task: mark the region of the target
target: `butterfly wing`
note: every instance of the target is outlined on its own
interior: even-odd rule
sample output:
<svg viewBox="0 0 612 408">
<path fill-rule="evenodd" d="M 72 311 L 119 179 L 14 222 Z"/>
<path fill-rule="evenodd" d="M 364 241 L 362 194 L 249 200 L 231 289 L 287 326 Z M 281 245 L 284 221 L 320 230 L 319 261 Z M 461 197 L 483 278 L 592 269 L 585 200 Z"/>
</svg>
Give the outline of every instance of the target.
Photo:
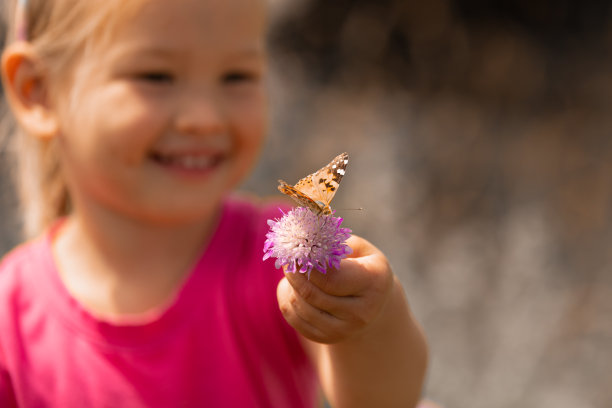
<svg viewBox="0 0 612 408">
<path fill-rule="evenodd" d="M 333 159 L 330 163 L 314 173 L 300 180 L 295 186 L 296 189 L 307 195 L 315 201 L 318 201 L 328 206 L 333 198 L 345 173 L 346 168 L 348 164 L 348 153 L 342 153 Z"/>
<path fill-rule="evenodd" d="M 288 184 L 282 180 L 279 180 L 278 190 L 287 195 L 297 202 L 299 206 L 306 207 L 308 208 L 316 214 L 325 213 L 325 208 L 324 208 L 312 199 L 302 192 L 295 187 Z"/>
</svg>

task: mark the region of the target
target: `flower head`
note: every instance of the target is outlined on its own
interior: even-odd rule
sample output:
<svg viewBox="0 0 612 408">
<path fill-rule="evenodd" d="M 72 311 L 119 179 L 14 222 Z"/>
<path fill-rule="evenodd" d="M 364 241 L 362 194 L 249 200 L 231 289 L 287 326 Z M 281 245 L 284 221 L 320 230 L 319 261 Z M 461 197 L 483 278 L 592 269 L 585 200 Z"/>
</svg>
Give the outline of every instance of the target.
<svg viewBox="0 0 612 408">
<path fill-rule="evenodd" d="M 345 242 L 350 236 L 351 230 L 347 228 L 340 228 L 342 218 L 331 215 L 317 215 L 305 207 L 297 207 L 283 215 L 281 219 L 267 220 L 271 230 L 266 234 L 266 239 L 263 250 L 265 260 L 271 257 L 276 258 L 275 267 L 285 266 L 287 272 L 298 272 L 310 274 L 313 269 L 317 269 L 322 273 L 326 273 L 328 267 L 339 268 L 341 260 L 353 251 Z"/>
</svg>

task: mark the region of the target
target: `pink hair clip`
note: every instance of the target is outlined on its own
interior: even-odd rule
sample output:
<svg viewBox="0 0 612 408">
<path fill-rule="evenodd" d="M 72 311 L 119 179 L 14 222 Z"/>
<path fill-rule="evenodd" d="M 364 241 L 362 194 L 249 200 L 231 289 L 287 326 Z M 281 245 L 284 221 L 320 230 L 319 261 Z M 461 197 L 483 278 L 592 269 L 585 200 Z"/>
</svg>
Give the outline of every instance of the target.
<svg viewBox="0 0 612 408">
<path fill-rule="evenodd" d="M 18 0 L 17 2 L 15 18 L 16 26 L 16 41 L 27 41 L 27 17 L 26 19 L 27 0 Z"/>
</svg>

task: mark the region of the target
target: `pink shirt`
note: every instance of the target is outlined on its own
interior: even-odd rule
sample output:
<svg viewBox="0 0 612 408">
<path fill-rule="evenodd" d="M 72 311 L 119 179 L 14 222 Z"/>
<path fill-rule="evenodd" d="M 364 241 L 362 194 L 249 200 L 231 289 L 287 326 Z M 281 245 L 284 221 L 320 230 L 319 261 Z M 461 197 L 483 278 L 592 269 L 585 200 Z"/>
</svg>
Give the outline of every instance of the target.
<svg viewBox="0 0 612 408">
<path fill-rule="evenodd" d="M 281 215 L 276 206 L 261 209 L 243 201 L 231 200 L 225 204 L 221 221 L 214 236 L 173 303 L 151 322 L 135 325 L 117 325 L 95 319 L 71 297 L 61 282 L 53 260 L 50 244 L 50 234 L 17 248 L 7 255 L 0 266 L 0 407 L 275 407 L 315 407 L 317 386 L 315 373 L 294 332 L 283 319 L 276 302 L 276 286 L 282 275 L 270 261 L 262 262 L 264 236 L 267 229 L 266 219 Z"/>
</svg>

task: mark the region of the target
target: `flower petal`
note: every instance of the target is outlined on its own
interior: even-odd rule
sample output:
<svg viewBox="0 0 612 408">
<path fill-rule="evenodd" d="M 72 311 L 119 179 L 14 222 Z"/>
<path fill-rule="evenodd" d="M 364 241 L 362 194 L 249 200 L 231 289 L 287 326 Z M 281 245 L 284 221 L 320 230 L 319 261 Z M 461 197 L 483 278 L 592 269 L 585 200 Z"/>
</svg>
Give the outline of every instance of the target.
<svg viewBox="0 0 612 408">
<path fill-rule="evenodd" d="M 264 260 L 272 257 L 276 258 L 275 265 L 278 268 L 285 266 L 287 272 L 294 272 L 298 270 L 309 275 L 314 268 L 325 274 L 328 267 L 339 268 L 341 260 L 353 251 L 345 242 L 350 236 L 351 232 L 350 228 L 340 228 L 342 218 L 331 215 L 318 215 L 305 208 L 297 207 L 286 213 L 279 219 L 266 221 L 271 229 L 267 232 L 263 250 L 265 251 Z"/>
</svg>

